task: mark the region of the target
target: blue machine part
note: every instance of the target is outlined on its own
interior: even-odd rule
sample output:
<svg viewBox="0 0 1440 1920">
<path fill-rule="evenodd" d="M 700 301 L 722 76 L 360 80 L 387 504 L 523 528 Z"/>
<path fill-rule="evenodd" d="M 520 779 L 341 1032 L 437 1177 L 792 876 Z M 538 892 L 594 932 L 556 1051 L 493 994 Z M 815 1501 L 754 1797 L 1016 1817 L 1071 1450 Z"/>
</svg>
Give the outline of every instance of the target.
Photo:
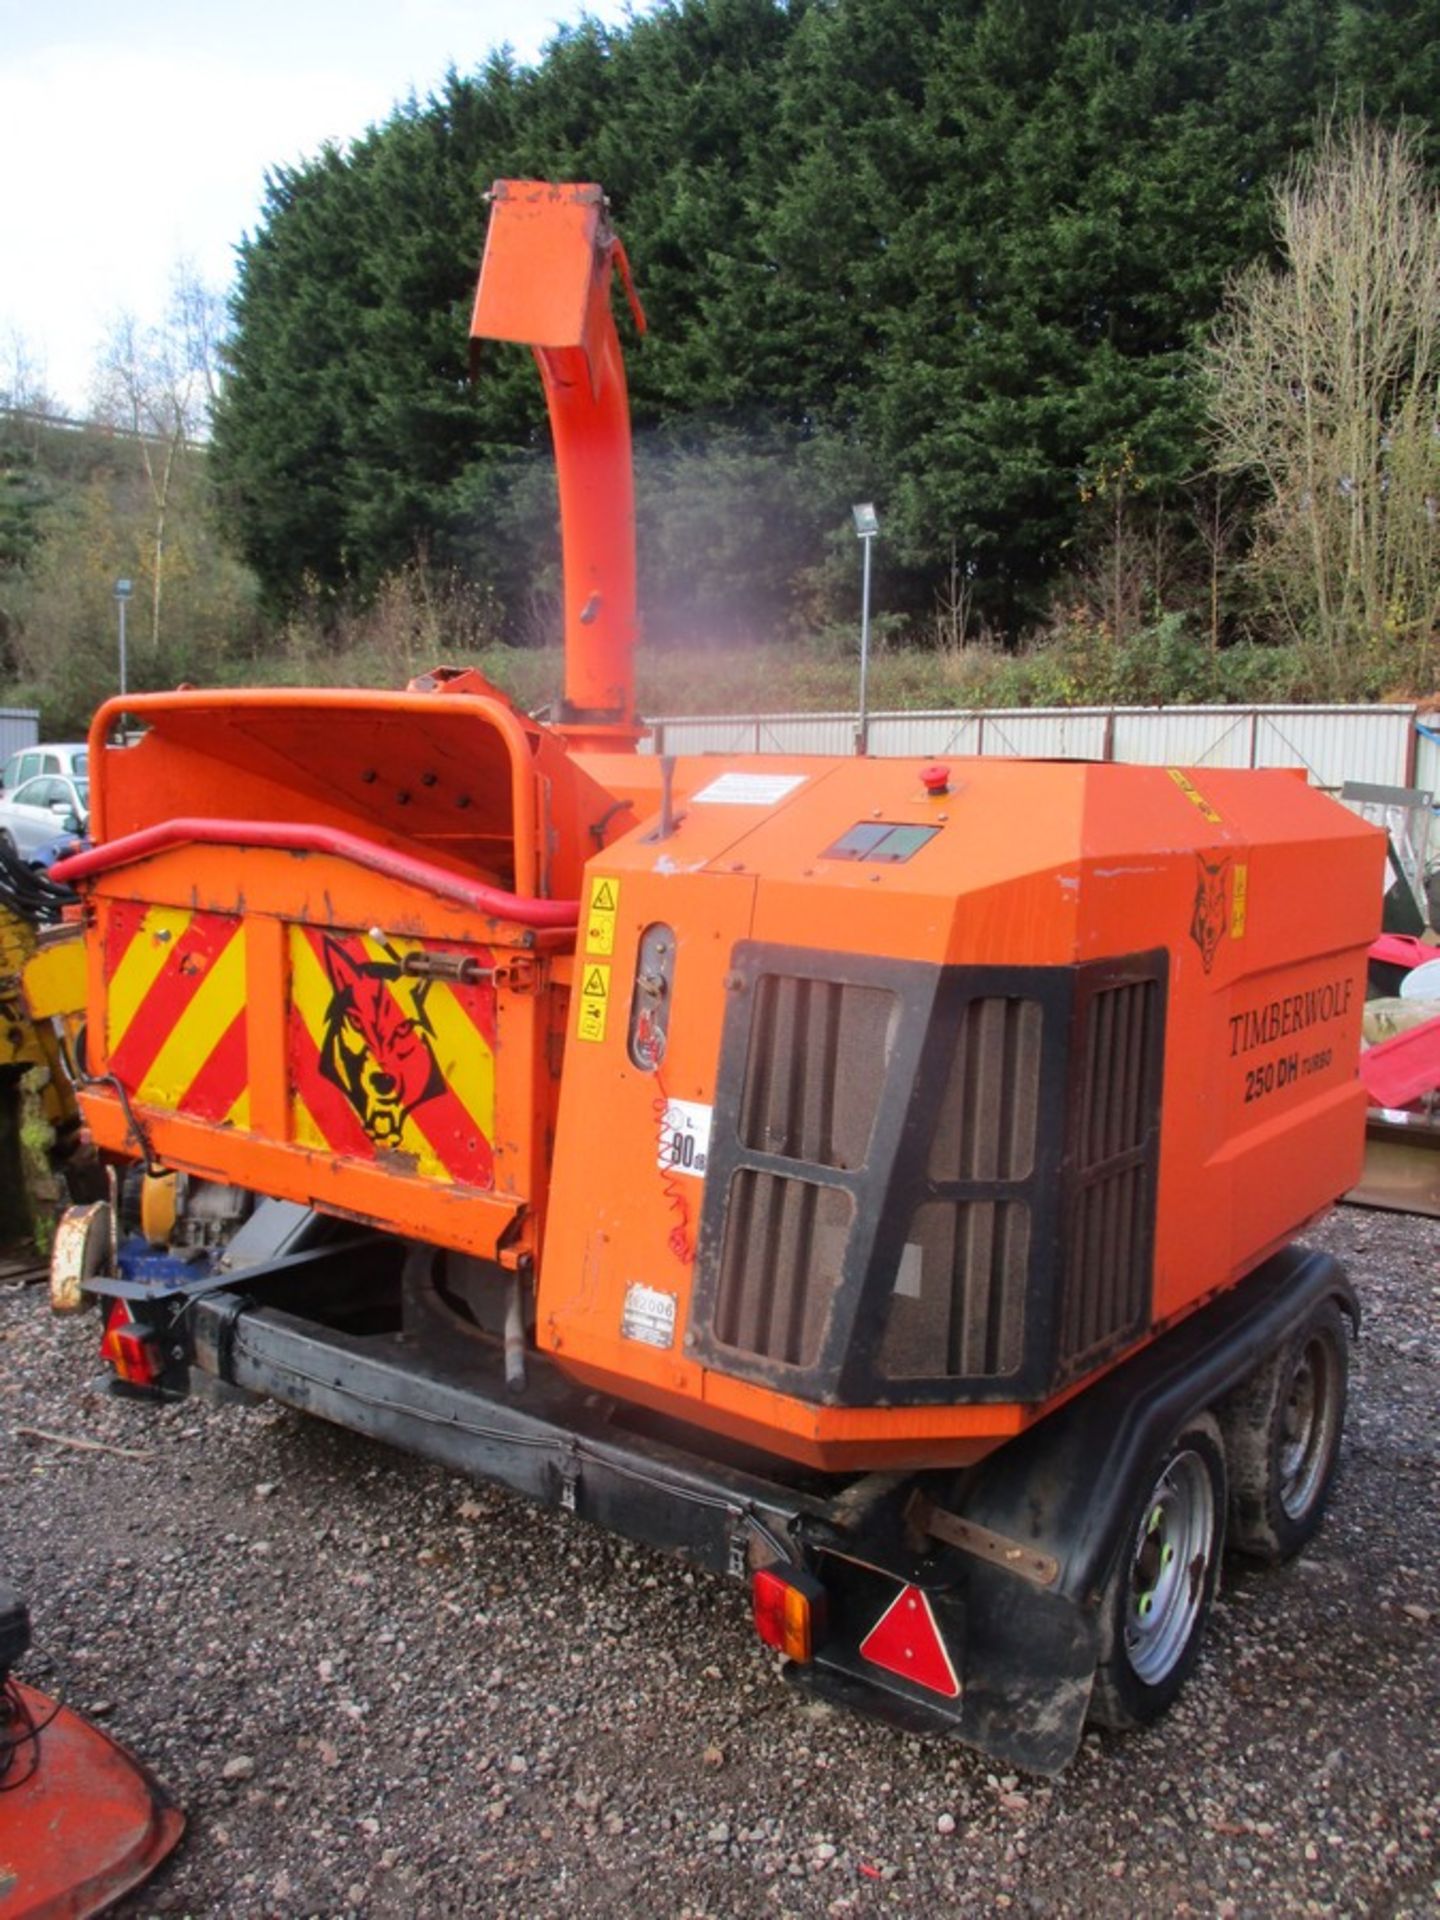
<svg viewBox="0 0 1440 1920">
<path fill-rule="evenodd" d="M 213 1269 L 212 1255 L 203 1249 L 186 1256 L 156 1249 L 142 1235 L 134 1235 L 122 1242 L 116 1256 L 116 1268 L 121 1280 L 144 1285 L 150 1293 L 178 1291 L 211 1273 Z"/>
</svg>

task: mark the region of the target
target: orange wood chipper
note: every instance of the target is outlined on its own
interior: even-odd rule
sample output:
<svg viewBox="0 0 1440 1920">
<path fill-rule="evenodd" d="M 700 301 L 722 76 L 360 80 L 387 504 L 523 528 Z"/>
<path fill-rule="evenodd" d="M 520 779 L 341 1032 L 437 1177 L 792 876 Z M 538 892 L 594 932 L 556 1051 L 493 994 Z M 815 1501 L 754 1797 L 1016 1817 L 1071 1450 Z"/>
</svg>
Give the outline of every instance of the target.
<svg viewBox="0 0 1440 1920">
<path fill-rule="evenodd" d="M 1066 1763 L 1087 1717 L 1122 1726 L 1158 1715 L 1193 1663 L 1225 1543 L 1270 1559 L 1293 1552 L 1319 1523 L 1337 1462 L 1354 1300 L 1337 1265 L 1291 1241 L 1357 1177 L 1366 1105 L 1355 1074 L 1367 948 L 1379 914 L 1383 840 L 1292 774 L 1024 761 L 714 756 L 667 760 L 636 751 L 634 526 L 627 393 L 610 292 L 614 268 L 644 322 L 599 188 L 502 181 L 495 189 L 472 335 L 532 347 L 548 401 L 558 466 L 565 580 L 566 689 L 552 725 L 528 718 L 473 672 L 438 670 L 401 691 L 188 691 L 110 702 L 92 729 L 93 847 L 60 871 L 83 895 L 86 1019 L 73 1061 L 88 1129 L 117 1164 L 114 1202 L 79 1221 L 54 1279 L 59 1303 L 102 1302 L 105 1355 L 132 1389 L 179 1392 L 197 1368 L 681 1552 L 749 1582 L 756 1625 L 798 1683 L 1044 1772 Z"/>
</svg>

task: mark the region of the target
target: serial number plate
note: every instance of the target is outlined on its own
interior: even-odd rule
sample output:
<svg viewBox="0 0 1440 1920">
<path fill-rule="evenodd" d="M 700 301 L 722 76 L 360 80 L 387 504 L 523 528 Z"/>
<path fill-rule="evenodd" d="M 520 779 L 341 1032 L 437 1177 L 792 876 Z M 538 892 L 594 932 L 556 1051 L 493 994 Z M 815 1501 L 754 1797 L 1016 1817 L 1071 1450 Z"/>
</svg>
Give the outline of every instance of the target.
<svg viewBox="0 0 1440 1920">
<path fill-rule="evenodd" d="M 674 1342 L 678 1296 L 640 1283 L 631 1283 L 626 1292 L 621 1325 L 621 1337 L 662 1349 L 669 1349 Z"/>
</svg>

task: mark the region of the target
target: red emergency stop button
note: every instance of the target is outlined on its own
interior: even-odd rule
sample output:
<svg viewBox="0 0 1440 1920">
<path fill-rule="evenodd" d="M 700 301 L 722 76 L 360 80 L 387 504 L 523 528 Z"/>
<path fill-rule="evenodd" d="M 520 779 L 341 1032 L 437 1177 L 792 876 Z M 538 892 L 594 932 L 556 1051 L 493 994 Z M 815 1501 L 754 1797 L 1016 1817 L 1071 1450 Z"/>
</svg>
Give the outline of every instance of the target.
<svg viewBox="0 0 1440 1920">
<path fill-rule="evenodd" d="M 920 781 L 927 794 L 936 797 L 942 796 L 950 792 L 950 769 L 946 765 L 935 763 L 922 768 L 920 772 Z"/>
</svg>

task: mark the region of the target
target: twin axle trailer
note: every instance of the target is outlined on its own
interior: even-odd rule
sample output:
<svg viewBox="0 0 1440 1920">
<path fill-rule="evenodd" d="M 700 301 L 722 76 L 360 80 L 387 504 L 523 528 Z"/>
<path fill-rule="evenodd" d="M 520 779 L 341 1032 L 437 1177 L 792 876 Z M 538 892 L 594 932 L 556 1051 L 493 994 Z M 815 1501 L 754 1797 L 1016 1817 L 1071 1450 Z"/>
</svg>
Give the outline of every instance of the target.
<svg viewBox="0 0 1440 1920">
<path fill-rule="evenodd" d="M 1292 774 L 1039 763 L 641 757 L 633 702 L 634 532 L 623 364 L 609 297 L 616 265 L 644 322 L 598 188 L 498 184 L 473 331 L 533 347 L 555 432 L 566 577 L 567 688 L 554 725 L 530 719 L 471 671 L 437 670 L 400 693 L 273 691 L 150 695 L 103 708 L 92 732 L 93 847 L 60 870 L 83 895 L 84 1029 L 74 1064 L 87 1128 L 117 1167 L 116 1200 L 70 1223 L 55 1276 L 61 1302 L 102 1301 L 107 1358 L 133 1387 L 179 1392 L 194 1369 L 385 1439 L 747 1580 L 757 1628 L 799 1683 L 1042 1772 L 1065 1765 L 1088 1717 L 1127 1726 L 1163 1712 L 1194 1661 L 1225 1543 L 1269 1559 L 1293 1553 L 1320 1522 L 1338 1456 L 1354 1298 L 1335 1263 L 1291 1244 L 1358 1176 L 1366 1105 L 1356 1075 L 1366 959 L 1380 900 L 1384 839 Z"/>
</svg>

